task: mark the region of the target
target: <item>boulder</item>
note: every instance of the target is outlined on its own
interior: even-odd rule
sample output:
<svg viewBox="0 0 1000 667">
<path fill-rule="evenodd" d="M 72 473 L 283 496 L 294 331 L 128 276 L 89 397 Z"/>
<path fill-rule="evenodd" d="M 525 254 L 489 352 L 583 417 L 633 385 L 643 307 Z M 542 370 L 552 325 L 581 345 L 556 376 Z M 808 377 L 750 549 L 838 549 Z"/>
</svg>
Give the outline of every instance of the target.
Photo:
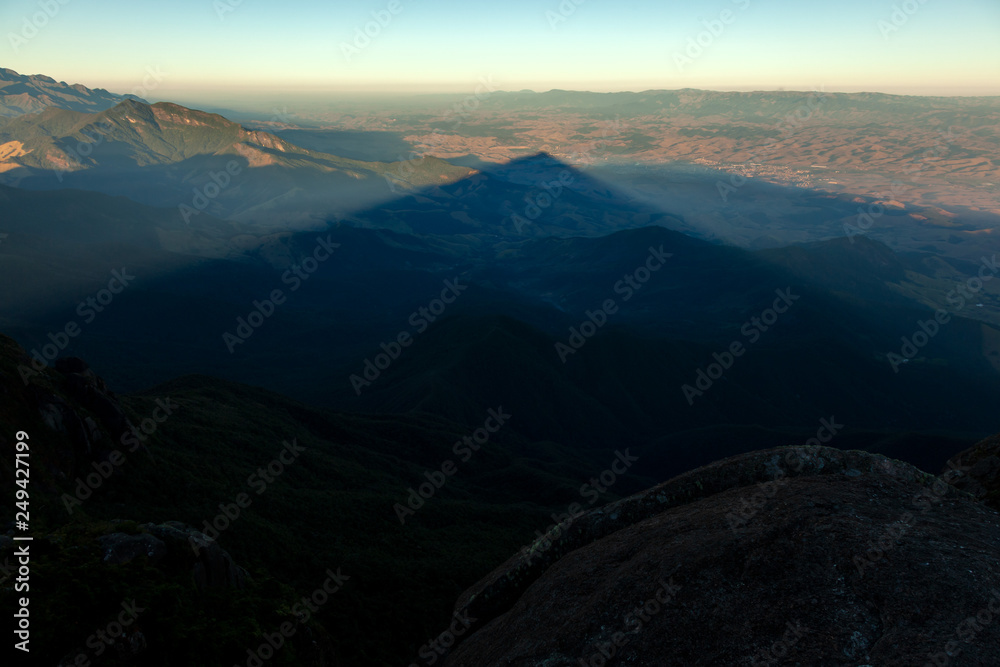
<svg viewBox="0 0 1000 667">
<path fill-rule="evenodd" d="M 810 447 L 757 451 L 714 463 L 555 527 L 464 594 L 458 601 L 454 622 L 422 650 L 438 655 L 446 666 L 517 665 L 560 667 L 587 665 L 828 665 L 833 666 L 996 665 L 1000 640 L 1000 515 L 969 495 L 905 463 L 863 452 Z"/>
<path fill-rule="evenodd" d="M 97 540 L 104 551 L 103 561 L 112 564 L 121 564 L 129 562 L 140 556 L 147 556 L 153 564 L 162 559 L 166 553 L 166 546 L 163 541 L 150 534 L 145 533 L 134 535 L 128 535 L 124 533 L 112 533 L 99 537 Z"/>
<path fill-rule="evenodd" d="M 169 562 L 178 567 L 189 569 L 195 585 L 200 589 L 226 587 L 240 590 L 245 588 L 251 579 L 248 572 L 236 564 L 227 552 L 215 542 L 199 531 L 179 522 L 172 521 L 162 524 L 144 524 L 139 527 L 166 543 L 169 549 Z"/>
<path fill-rule="evenodd" d="M 980 442 L 952 458 L 948 463 L 943 473 L 943 477 L 956 487 L 970 493 L 995 509 L 1000 510 L 1000 435 L 995 435 Z"/>
</svg>

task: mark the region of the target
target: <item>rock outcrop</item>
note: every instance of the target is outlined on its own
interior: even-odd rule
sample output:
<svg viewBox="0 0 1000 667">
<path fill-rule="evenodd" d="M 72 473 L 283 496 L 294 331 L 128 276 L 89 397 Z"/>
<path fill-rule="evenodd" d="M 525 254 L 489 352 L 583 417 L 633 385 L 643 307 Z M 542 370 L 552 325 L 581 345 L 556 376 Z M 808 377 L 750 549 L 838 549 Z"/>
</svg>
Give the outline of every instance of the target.
<svg viewBox="0 0 1000 667">
<path fill-rule="evenodd" d="M 241 590 L 246 587 L 251 578 L 245 569 L 236 564 L 228 553 L 215 542 L 199 531 L 179 522 L 171 521 L 161 524 L 144 524 L 137 526 L 141 532 L 134 534 L 115 532 L 100 536 L 97 540 L 103 550 L 103 561 L 108 564 L 117 565 L 129 562 L 140 556 L 146 556 L 152 564 L 170 572 L 187 572 L 199 590 L 210 588 L 229 588 Z"/>
<path fill-rule="evenodd" d="M 162 524 L 145 524 L 140 527 L 165 543 L 169 548 L 170 557 L 179 567 L 190 570 L 195 585 L 200 589 L 223 587 L 238 589 L 244 589 L 251 578 L 246 570 L 235 563 L 227 552 L 215 542 L 199 531 L 179 522 L 171 521 Z"/>
<path fill-rule="evenodd" d="M 995 435 L 982 441 L 952 458 L 941 475 L 952 485 L 978 498 L 995 509 L 1000 510 L 1000 435 Z"/>
<path fill-rule="evenodd" d="M 122 447 L 122 436 L 134 429 L 116 395 L 96 373 L 81 359 L 70 357 L 56 359 L 49 367 L 40 367 L 13 339 L 0 335 L 0 393 L 10 421 L 30 430 L 34 424 L 44 425 L 44 429 L 32 431 L 34 451 L 44 456 L 46 466 L 33 470 L 33 482 L 46 486 L 66 482 L 91 472 L 92 462 L 106 461 L 111 452 Z M 4 436 L 0 434 L 0 444 L 5 444 Z"/>
<path fill-rule="evenodd" d="M 1000 515 L 970 495 L 907 464 L 869 453 L 811 447 L 760 451 L 730 458 L 685 474 L 642 493 L 588 513 L 553 529 L 464 594 L 457 604 L 456 623 L 425 648 L 450 667 L 492 665 L 570 666 L 589 665 L 812 665 L 861 666 L 946 665 L 985 666 L 1000 663 Z"/>
</svg>

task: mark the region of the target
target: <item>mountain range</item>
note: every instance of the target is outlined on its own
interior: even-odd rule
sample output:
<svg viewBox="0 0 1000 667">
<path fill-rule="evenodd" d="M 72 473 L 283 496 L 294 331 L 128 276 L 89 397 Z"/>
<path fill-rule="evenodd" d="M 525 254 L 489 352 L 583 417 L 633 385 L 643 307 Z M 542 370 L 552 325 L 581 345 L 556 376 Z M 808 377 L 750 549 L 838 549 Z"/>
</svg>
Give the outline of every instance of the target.
<svg viewBox="0 0 1000 667">
<path fill-rule="evenodd" d="M 402 190 L 452 181 L 470 175 L 473 171 L 428 157 L 419 167 L 403 171 L 396 165 L 358 161 L 301 149 L 270 133 L 249 130 L 223 117 L 166 103 L 149 104 L 128 99 L 107 110 L 90 114 L 52 107 L 39 113 L 19 116 L 0 127 L 0 167 L 6 182 L 28 189 L 78 188 L 125 196 L 142 203 L 163 207 L 175 206 L 185 223 L 204 212 L 245 221 L 316 223 L 316 217 L 337 215 L 387 196 L 395 188 Z"/>
<path fill-rule="evenodd" d="M 0 119 L 35 113 L 51 107 L 89 113 L 103 111 L 127 99 L 142 100 L 134 95 L 123 95 L 115 94 L 103 89 L 91 89 L 79 84 L 70 85 L 64 82 L 59 82 L 45 75 L 21 75 L 9 68 L 0 68 Z"/>
</svg>

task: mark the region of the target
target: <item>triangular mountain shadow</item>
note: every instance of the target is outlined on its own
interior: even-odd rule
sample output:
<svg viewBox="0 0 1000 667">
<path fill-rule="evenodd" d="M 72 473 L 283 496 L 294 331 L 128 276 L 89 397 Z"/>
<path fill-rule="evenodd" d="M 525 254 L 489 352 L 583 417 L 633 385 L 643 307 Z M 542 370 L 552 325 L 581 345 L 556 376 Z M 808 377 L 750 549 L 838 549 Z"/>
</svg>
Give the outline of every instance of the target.
<svg viewBox="0 0 1000 667">
<path fill-rule="evenodd" d="M 651 205 L 637 201 L 614 186 L 544 152 L 481 169 L 476 173 L 451 183 L 406 191 L 401 187 L 393 187 L 398 198 L 341 219 L 345 223 L 362 227 L 390 229 L 401 233 L 466 236 L 486 235 L 482 238 L 494 244 L 499 240 L 514 241 L 534 238 L 576 236 L 601 236 L 618 231 L 651 225 L 676 228 L 683 224 L 683 219 Z M 395 184 L 403 185 L 409 169 L 420 163 L 402 163 L 385 177 Z"/>
</svg>

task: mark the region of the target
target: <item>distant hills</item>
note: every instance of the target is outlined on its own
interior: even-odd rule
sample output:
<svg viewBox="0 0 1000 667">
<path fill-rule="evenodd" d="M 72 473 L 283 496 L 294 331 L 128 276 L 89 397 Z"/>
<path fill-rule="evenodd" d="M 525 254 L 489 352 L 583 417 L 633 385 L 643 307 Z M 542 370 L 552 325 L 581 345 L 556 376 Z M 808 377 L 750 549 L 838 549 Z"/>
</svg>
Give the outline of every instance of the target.
<svg viewBox="0 0 1000 667">
<path fill-rule="evenodd" d="M 559 109 L 568 112 L 599 109 L 631 116 L 666 110 L 710 116 L 721 113 L 757 116 L 764 112 L 782 114 L 792 112 L 803 103 L 803 98 L 811 94 L 823 97 L 822 105 L 827 112 L 849 112 L 871 114 L 880 119 L 889 114 L 888 108 L 902 114 L 949 109 L 995 109 L 1000 97 L 972 97 L 968 98 L 894 95 L 870 92 L 862 93 L 843 93 L 825 92 L 821 88 L 813 91 L 721 91 L 686 88 L 673 90 L 655 89 L 636 92 L 614 92 L 602 93 L 553 89 L 545 92 L 523 91 L 512 92 L 496 91 L 484 104 L 490 107 L 504 107 L 512 109 L 537 108 Z"/>
<path fill-rule="evenodd" d="M 606 93 L 556 90 L 540 93 L 495 91 L 476 101 L 475 110 L 463 112 L 457 124 L 447 110 L 462 106 L 461 98 L 449 103 L 432 98 L 416 109 L 410 99 L 389 107 L 328 105 L 328 111 L 303 111 L 301 122 L 322 123 L 341 132 L 377 129 L 398 134 L 422 150 L 432 146 L 440 158 L 502 162 L 542 150 L 564 161 L 607 166 L 609 170 L 641 166 L 637 179 L 666 166 L 698 165 L 723 172 L 711 180 L 742 184 L 742 178 L 823 192 L 896 201 L 907 207 L 940 207 L 956 215 L 972 209 L 971 221 L 989 211 L 987 226 L 996 224 L 1000 166 L 995 157 L 1000 134 L 1000 97 L 930 97 L 826 92 L 822 90 L 730 92 L 685 89 Z M 745 204 L 751 199 L 749 190 L 740 187 L 730 199 Z M 718 191 L 709 194 L 718 210 Z"/>
<path fill-rule="evenodd" d="M 70 84 L 59 82 L 45 75 L 21 75 L 9 68 L 0 68 L 0 118 L 35 113 L 51 107 L 86 113 L 91 113 L 103 111 L 127 99 L 143 101 L 134 95 L 123 95 L 115 94 L 103 89 L 91 89 L 79 84 Z"/>
</svg>

